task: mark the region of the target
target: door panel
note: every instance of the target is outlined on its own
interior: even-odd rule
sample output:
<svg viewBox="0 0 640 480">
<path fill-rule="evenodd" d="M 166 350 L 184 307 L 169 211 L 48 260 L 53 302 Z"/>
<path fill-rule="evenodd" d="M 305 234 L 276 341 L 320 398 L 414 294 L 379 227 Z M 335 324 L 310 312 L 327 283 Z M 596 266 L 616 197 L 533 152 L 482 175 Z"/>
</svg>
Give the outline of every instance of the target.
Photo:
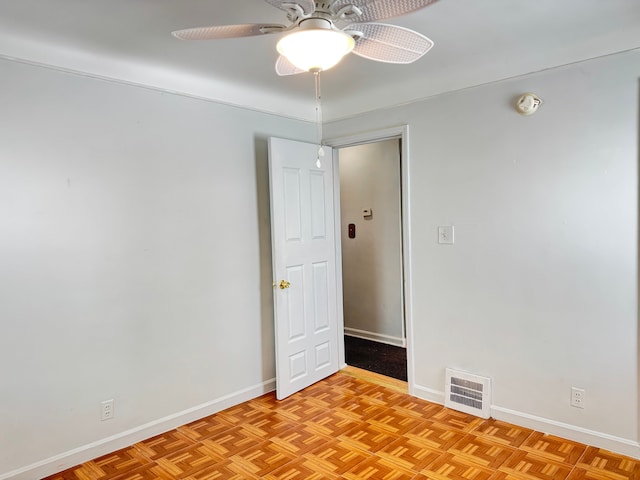
<svg viewBox="0 0 640 480">
<path fill-rule="evenodd" d="M 286 304 L 286 321 L 289 330 L 288 341 L 290 342 L 303 339 L 306 335 L 306 328 L 304 302 L 304 283 L 303 266 L 295 266 L 287 268 L 286 278 L 294 286 L 288 288 L 282 295 Z"/>
<path fill-rule="evenodd" d="M 324 172 L 311 171 L 310 176 L 311 217 L 312 237 L 315 240 L 321 240 L 326 239 L 326 223 L 325 200 L 326 196 L 324 176 Z"/>
<path fill-rule="evenodd" d="M 275 286 L 274 295 L 276 341 L 276 370 L 277 398 L 284 398 L 338 371 L 338 297 L 336 275 L 334 217 L 333 168 L 331 151 L 319 169 L 316 165 L 317 145 L 272 138 L 269 141 L 269 157 L 273 262 Z M 281 288 L 282 279 L 289 284 Z"/>
<path fill-rule="evenodd" d="M 328 269 L 327 262 L 322 262 L 312 264 L 313 278 L 314 310 L 314 317 L 315 333 L 318 333 L 329 328 L 329 310 L 328 283 L 327 271 Z"/>
<path fill-rule="evenodd" d="M 302 223 L 300 207 L 301 207 L 300 194 L 300 173 L 298 169 L 284 168 L 282 172 L 284 188 L 284 198 L 286 234 L 286 239 L 290 242 L 301 241 L 302 237 Z"/>
</svg>

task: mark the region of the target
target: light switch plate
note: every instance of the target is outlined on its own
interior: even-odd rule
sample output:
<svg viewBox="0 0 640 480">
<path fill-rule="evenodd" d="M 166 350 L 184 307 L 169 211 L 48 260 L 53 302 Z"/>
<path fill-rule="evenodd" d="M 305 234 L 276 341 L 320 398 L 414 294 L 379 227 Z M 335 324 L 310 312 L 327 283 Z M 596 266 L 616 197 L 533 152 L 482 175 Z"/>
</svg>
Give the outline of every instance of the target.
<svg viewBox="0 0 640 480">
<path fill-rule="evenodd" d="M 443 244 L 454 245 L 454 226 L 438 226 L 438 243 Z"/>
</svg>

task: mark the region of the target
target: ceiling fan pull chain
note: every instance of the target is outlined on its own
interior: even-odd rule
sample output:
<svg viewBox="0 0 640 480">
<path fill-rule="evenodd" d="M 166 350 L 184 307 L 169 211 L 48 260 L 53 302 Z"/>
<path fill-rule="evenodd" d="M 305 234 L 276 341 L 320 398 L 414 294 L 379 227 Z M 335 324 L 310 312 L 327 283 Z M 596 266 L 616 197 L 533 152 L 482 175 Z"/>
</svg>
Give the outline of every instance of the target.
<svg viewBox="0 0 640 480">
<path fill-rule="evenodd" d="M 320 71 L 315 71 L 314 73 L 316 96 L 316 122 L 317 128 L 318 146 L 319 146 L 317 154 L 316 166 L 320 169 L 322 165 L 320 160 L 325 154 L 323 146 L 322 115 L 322 109 L 320 81 Z"/>
</svg>

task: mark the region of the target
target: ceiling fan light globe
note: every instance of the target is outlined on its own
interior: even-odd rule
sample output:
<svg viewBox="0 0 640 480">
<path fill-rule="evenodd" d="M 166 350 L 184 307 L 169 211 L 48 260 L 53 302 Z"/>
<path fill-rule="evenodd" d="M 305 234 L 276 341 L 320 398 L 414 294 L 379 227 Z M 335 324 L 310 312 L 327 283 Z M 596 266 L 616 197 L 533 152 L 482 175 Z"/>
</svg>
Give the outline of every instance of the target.
<svg viewBox="0 0 640 480">
<path fill-rule="evenodd" d="M 339 30 L 323 29 L 306 29 L 291 33 L 280 40 L 277 45 L 278 52 L 289 60 L 293 65 L 302 70 L 309 71 L 328 70 L 334 66 L 348 53 L 355 47 L 355 41 L 351 36 Z"/>
</svg>

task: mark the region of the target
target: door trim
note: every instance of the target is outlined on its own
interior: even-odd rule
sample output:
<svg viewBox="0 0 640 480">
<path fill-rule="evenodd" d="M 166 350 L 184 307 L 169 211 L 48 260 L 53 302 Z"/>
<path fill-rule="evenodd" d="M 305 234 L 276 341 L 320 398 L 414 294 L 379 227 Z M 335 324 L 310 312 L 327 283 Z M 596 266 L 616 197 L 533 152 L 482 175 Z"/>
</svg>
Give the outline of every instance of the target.
<svg viewBox="0 0 640 480">
<path fill-rule="evenodd" d="M 344 343 L 339 340 L 344 337 L 342 266 L 341 225 L 340 211 L 339 166 L 338 157 L 340 148 L 397 138 L 401 140 L 401 187 L 402 229 L 403 267 L 404 285 L 403 289 L 407 346 L 407 364 L 408 390 L 410 394 L 415 396 L 413 324 L 413 300 L 411 230 L 410 220 L 411 216 L 410 201 L 410 172 L 409 125 L 405 124 L 384 129 L 369 131 L 347 136 L 326 139 L 324 143 L 333 148 L 334 182 L 334 205 L 336 245 L 336 283 L 338 290 L 338 331 L 339 339 L 338 344 L 339 362 L 342 369 L 346 366 L 345 359 Z"/>
</svg>

